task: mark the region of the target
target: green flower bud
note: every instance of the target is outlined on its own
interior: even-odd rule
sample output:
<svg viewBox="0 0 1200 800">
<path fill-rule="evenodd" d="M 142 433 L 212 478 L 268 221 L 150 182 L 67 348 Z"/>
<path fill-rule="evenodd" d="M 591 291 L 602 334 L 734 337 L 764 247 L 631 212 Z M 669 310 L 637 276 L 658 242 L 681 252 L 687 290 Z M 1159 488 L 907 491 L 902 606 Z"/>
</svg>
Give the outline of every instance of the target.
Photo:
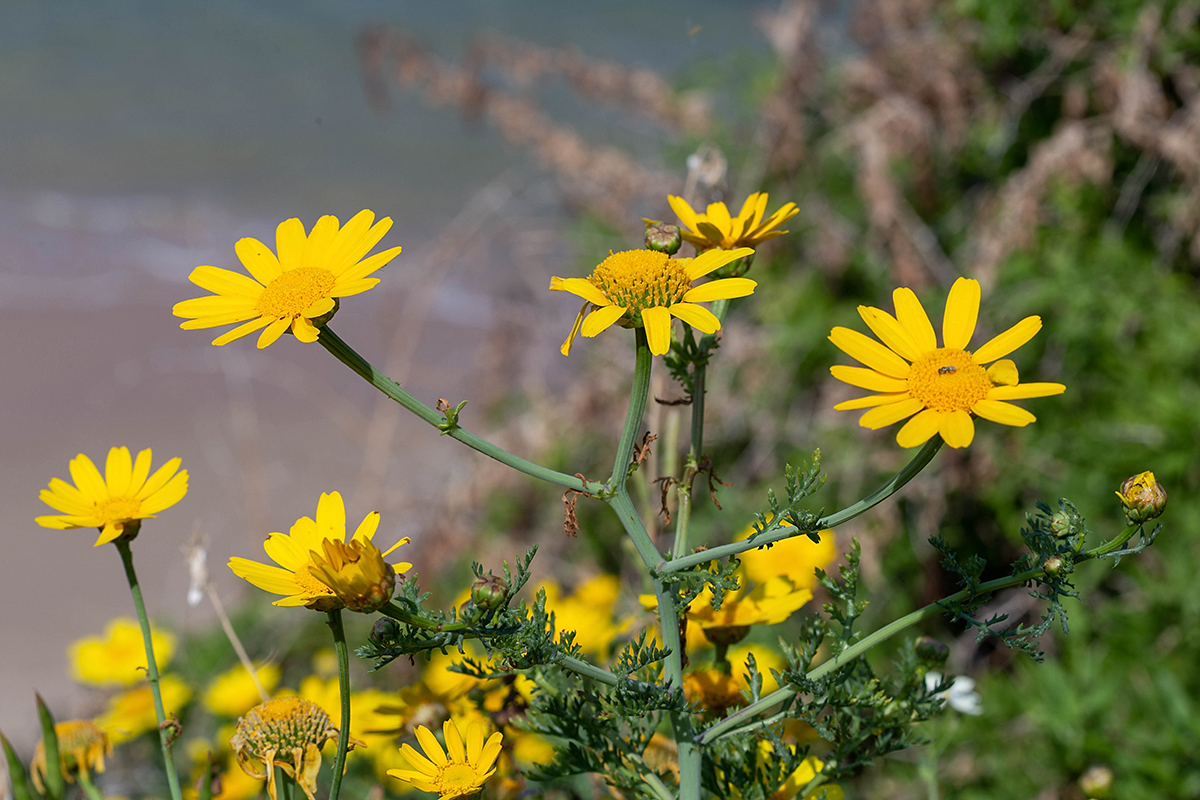
<svg viewBox="0 0 1200 800">
<path fill-rule="evenodd" d="M 949 653 L 949 649 L 947 645 L 931 637 L 923 636 L 917 638 L 915 645 L 916 654 L 924 666 L 938 668 L 946 663 Z"/>
<path fill-rule="evenodd" d="M 650 220 L 644 220 L 646 227 L 644 242 L 647 249 L 665 253 L 672 255 L 679 251 L 682 241 L 680 228 L 676 225 Z"/>
<path fill-rule="evenodd" d="M 509 597 L 510 587 L 504 579 L 494 575 L 487 575 L 477 579 L 471 588 L 471 599 L 479 607 L 485 610 L 494 611 L 503 608 Z"/>
<path fill-rule="evenodd" d="M 1060 555 L 1048 557 L 1043 564 L 1043 569 L 1046 575 L 1052 578 L 1057 578 L 1069 574 L 1074 571 L 1074 563 L 1070 560 Z"/>
<path fill-rule="evenodd" d="M 1134 525 L 1146 522 L 1163 514 L 1168 497 L 1166 490 L 1155 478 L 1152 472 L 1146 471 L 1125 480 L 1117 494 L 1123 504 L 1127 520 Z"/>
<path fill-rule="evenodd" d="M 400 626 L 397 621 L 388 617 L 380 617 L 373 625 L 368 638 L 371 643 L 380 646 L 388 645 L 400 632 Z"/>
<path fill-rule="evenodd" d="M 1110 797 L 1114 780 L 1114 773 L 1110 767 L 1103 765 L 1094 765 L 1086 770 L 1080 778 L 1078 783 L 1081 790 L 1087 798 L 1095 798 L 1095 800 L 1104 800 Z"/>
<path fill-rule="evenodd" d="M 1050 521 L 1050 529 L 1056 537 L 1064 538 L 1070 535 L 1073 531 L 1073 527 L 1071 516 L 1063 511 L 1058 511 L 1053 514 Z"/>
</svg>

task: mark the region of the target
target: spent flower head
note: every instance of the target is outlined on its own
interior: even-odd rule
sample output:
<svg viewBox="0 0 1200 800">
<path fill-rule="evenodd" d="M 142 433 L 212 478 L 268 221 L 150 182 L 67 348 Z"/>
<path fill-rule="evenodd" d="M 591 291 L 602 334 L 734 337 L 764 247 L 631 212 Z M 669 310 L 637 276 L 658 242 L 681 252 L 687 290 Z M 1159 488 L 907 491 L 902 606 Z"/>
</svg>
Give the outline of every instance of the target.
<svg viewBox="0 0 1200 800">
<path fill-rule="evenodd" d="M 498 731 L 485 738 L 487 724 L 481 721 L 473 721 L 468 725 L 465 740 L 454 720 L 448 719 L 442 724 L 446 746 L 445 750 L 430 730 L 423 725 L 416 728 L 416 737 L 424 752 L 424 756 L 409 744 L 403 744 L 400 750 L 412 769 L 389 769 L 387 774 L 420 790 L 439 794 L 443 800 L 473 795 L 479 792 L 488 778 L 496 771 L 494 765 L 501 751 L 502 733 Z"/>
<path fill-rule="evenodd" d="M 91 772 L 101 773 L 105 772 L 104 757 L 113 753 L 113 746 L 106 732 L 93 722 L 85 720 L 73 720 L 55 724 L 54 729 L 58 744 L 60 768 L 63 776 L 68 783 L 74 783 L 76 774 L 81 774 L 86 780 Z M 42 795 L 46 793 L 46 781 L 47 767 L 44 741 L 38 740 L 30 767 L 31 777 L 36 788 Z"/>
<path fill-rule="evenodd" d="M 64 514 L 37 517 L 35 521 L 43 527 L 58 529 L 97 527 L 101 532 L 94 547 L 113 541 L 122 535 L 135 536 L 143 519 L 153 518 L 157 513 L 179 502 L 188 492 L 188 472 L 180 469 L 180 458 L 171 459 L 151 474 L 151 449 L 140 450 L 135 461 L 126 447 L 112 447 L 107 455 L 104 477 L 88 456 L 81 453 L 69 462 L 69 469 L 74 485 L 54 477 L 39 495 L 41 501 Z"/>
<path fill-rule="evenodd" d="M 115 618 L 108 623 L 103 636 L 87 636 L 73 642 L 68 647 L 72 676 L 78 682 L 97 686 L 116 685 L 130 686 L 143 680 L 147 675 L 146 652 L 139 622 L 129 618 Z M 158 668 L 163 668 L 171 659 L 175 645 L 175 635 L 152 627 L 151 638 Z"/>
<path fill-rule="evenodd" d="M 368 513 L 353 535 L 348 554 L 335 546 L 328 552 L 324 544 L 326 540 L 346 546 L 345 538 L 346 524 L 344 502 L 337 491 L 320 496 L 315 519 L 303 516 L 291 527 L 289 535 L 273 531 L 264 542 L 265 553 L 280 566 L 270 566 L 239 557 L 232 557 L 228 563 L 233 572 L 263 590 L 285 596 L 272 604 L 279 606 L 305 606 L 320 611 L 329 611 L 349 607 L 345 599 L 366 604 L 384 592 L 382 587 L 369 581 L 385 579 L 366 546 L 371 544 L 380 521 L 379 512 Z M 412 568 L 410 563 L 402 562 L 389 566 L 393 576 Z M 407 542 L 409 538 L 403 538 L 387 551 L 378 555 L 379 560 Z M 354 561 L 342 559 L 346 554 L 360 556 Z M 343 594 L 331 587 L 330 583 L 337 585 Z"/>
<path fill-rule="evenodd" d="M 871 409 L 860 417 L 861 426 L 876 429 L 913 417 L 896 434 L 902 447 L 918 447 L 937 433 L 954 449 L 970 445 L 975 434 L 973 416 L 1020 428 L 1036 420 L 1032 413 L 1007 401 L 1061 394 L 1066 388 L 1058 383 L 1020 383 L 1017 367 L 1011 360 L 1001 358 L 1028 342 L 1041 328 L 1041 318 L 1031 315 L 972 352 L 967 349 L 975 330 L 980 300 L 980 284 L 975 280 L 960 278 L 953 284 L 947 300 L 942 329 L 943 347 L 938 347 L 934 328 L 912 289 L 900 288 L 893 293 L 896 317 L 878 308 L 859 306 L 858 311 L 869 328 L 882 340 L 882 344 L 857 331 L 835 326 L 829 338 L 835 345 L 867 367 L 833 366 L 830 371 L 837 380 L 879 393 L 837 404 L 835 410 Z"/>
<path fill-rule="evenodd" d="M 686 227 L 682 232 L 682 237 L 699 249 L 718 248 L 730 250 L 742 247 L 755 248 L 764 241 L 789 233 L 777 228 L 799 212 L 795 203 L 787 203 L 764 220 L 764 216 L 768 200 L 768 192 L 757 192 L 748 196 L 736 218 L 731 215 L 725 203 L 721 202 L 709 204 L 705 213 L 698 213 L 681 197 L 669 196 L 668 201 L 680 220 Z"/>
<path fill-rule="evenodd" d="M 754 252 L 746 247 L 732 251 L 712 250 L 692 259 L 672 258 L 665 253 L 651 250 L 634 250 L 612 253 L 596 267 L 588 278 L 551 278 L 550 291 L 568 291 L 585 300 L 560 351 L 567 356 L 577 334 L 592 338 L 616 323 L 628 328 L 644 327 L 651 352 L 656 355 L 666 354 L 670 347 L 672 317 L 676 317 L 704 333 L 714 333 L 721 327 L 718 318 L 698 303 L 747 296 L 755 290 L 756 282 L 745 278 L 731 278 L 712 280 L 695 287 L 693 282 L 734 260 Z M 584 318 L 589 306 L 594 308 Z"/>
<path fill-rule="evenodd" d="M 316 781 L 321 762 L 320 748 L 327 740 L 339 737 L 339 729 L 333 725 L 329 715 L 317 704 L 299 697 L 286 697 L 267 701 L 256 706 L 238 720 L 235 732 L 230 742 L 242 770 L 252 778 L 268 780 L 268 792 L 272 800 L 276 800 L 277 792 L 274 767 L 278 767 L 301 786 L 309 800 L 315 800 Z"/>
<path fill-rule="evenodd" d="M 374 223 L 374 213 L 364 209 L 342 226 L 335 216 L 322 216 L 307 235 L 299 218 L 288 219 L 276 227 L 276 253 L 256 238 L 243 238 L 236 243 L 235 252 L 250 276 L 212 266 L 196 267 L 189 277 L 194 284 L 215 294 L 176 303 L 172 314 L 188 319 L 180 327 L 184 329 L 208 328 L 237 323 L 244 323 L 214 339 L 213 345 L 222 345 L 262 329 L 257 346 L 265 349 L 288 329 L 302 342 L 316 342 L 319 329 L 335 312 L 340 298 L 366 292 L 380 281 L 370 276 L 402 251 L 397 247 L 366 257 L 393 224 L 389 217 Z"/>
</svg>

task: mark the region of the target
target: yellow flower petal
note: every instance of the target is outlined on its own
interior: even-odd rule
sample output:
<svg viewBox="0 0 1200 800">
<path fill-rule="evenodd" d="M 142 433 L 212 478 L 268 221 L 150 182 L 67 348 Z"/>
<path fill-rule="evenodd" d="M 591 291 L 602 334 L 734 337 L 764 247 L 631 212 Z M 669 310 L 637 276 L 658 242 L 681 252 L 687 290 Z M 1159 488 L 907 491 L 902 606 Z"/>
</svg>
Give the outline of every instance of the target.
<svg viewBox="0 0 1200 800">
<path fill-rule="evenodd" d="M 589 304 L 586 300 L 576 317 L 568 336 L 560 347 L 561 354 L 565 356 L 569 355 L 573 342 L 581 327 L 585 312 Z"/>
<path fill-rule="evenodd" d="M 860 425 L 872 429 L 878 429 L 893 424 L 914 414 L 923 409 L 924 405 L 919 400 L 908 398 L 876 407 L 864 413 L 860 418 Z"/>
<path fill-rule="evenodd" d="M 257 344 L 257 349 L 263 349 L 276 341 L 283 333 L 289 329 L 291 322 L 290 318 L 280 318 L 270 322 L 263 330 L 259 337 Z"/>
<path fill-rule="evenodd" d="M 669 352 L 671 337 L 671 314 L 666 308 L 658 307 L 642 309 L 641 316 L 646 332 L 649 348 L 653 355 L 661 355 Z"/>
<path fill-rule="evenodd" d="M 624 315 L 626 310 L 623 306 L 607 305 L 591 312 L 583 321 L 580 331 L 583 336 L 589 338 L 594 337 L 612 325 Z"/>
<path fill-rule="evenodd" d="M 1057 383 L 1035 383 L 1020 384 L 1015 386 L 998 386 L 990 390 L 987 395 L 988 400 L 1015 400 L 1051 396 L 1060 394 L 1065 391 L 1065 386 Z"/>
<path fill-rule="evenodd" d="M 998 423 L 1016 427 L 1023 427 L 1036 421 L 1036 417 L 1029 411 L 1009 403 L 995 400 L 983 399 L 973 405 L 971 411 L 978 416 Z"/>
<path fill-rule="evenodd" d="M 315 342 L 319 337 L 319 331 L 308 318 L 302 316 L 292 320 L 291 329 L 296 339 L 301 342 L 308 343 Z"/>
<path fill-rule="evenodd" d="M 938 432 L 941 425 L 942 412 L 938 412 L 931 409 L 926 409 L 909 420 L 900 430 L 897 435 L 897 441 L 902 447 L 910 448 L 922 445 Z"/>
<path fill-rule="evenodd" d="M 690 289 L 683 295 L 683 301 L 691 303 L 706 302 L 721 299 L 731 299 L 751 295 L 758 284 L 751 279 L 737 277 L 712 280 Z M 709 252 L 729 252 L 713 250 Z"/>
<path fill-rule="evenodd" d="M 988 377 L 994 384 L 1008 386 L 1019 384 L 1019 373 L 1014 362 L 1008 359 L 1002 359 L 989 366 L 986 373 Z"/>
<path fill-rule="evenodd" d="M 261 286 L 255 286 L 256 292 L 249 296 L 258 297 L 264 287 L 280 275 L 282 271 L 278 260 L 269 247 L 257 239 L 247 237 L 239 240 L 235 245 L 235 252 L 241 263 Z M 221 270 L 228 276 L 232 276 L 245 287 L 245 292 L 249 294 L 251 287 L 245 285 L 246 279 L 238 273 Z M 193 271 L 192 282 L 219 294 L 226 294 L 221 288 L 200 284 Z"/>
<path fill-rule="evenodd" d="M 962 350 L 967 349 L 977 323 L 981 291 L 978 281 L 960 277 L 952 286 L 947 299 L 943 322 L 943 343 L 945 347 Z"/>
<path fill-rule="evenodd" d="M 905 392 L 872 395 L 841 402 L 835 405 L 834 409 L 839 411 L 848 410 L 855 410 L 874 407 L 901 401 L 912 397 L 906 390 Z"/>
<path fill-rule="evenodd" d="M 704 333 L 709 334 L 716 332 L 720 327 L 720 322 L 717 317 L 704 307 L 690 303 L 685 302 L 671 305 L 668 310 L 671 314 Z"/>
<path fill-rule="evenodd" d="M 920 302 L 913 291 L 907 288 L 897 288 L 893 293 L 893 300 L 898 322 L 908 333 L 910 339 L 922 353 L 937 349 L 936 336 L 932 325 Z"/>
<path fill-rule="evenodd" d="M 894 378 L 903 379 L 908 376 L 911 366 L 898 355 L 881 344 L 854 330 L 842 327 L 835 327 L 828 338 L 841 350 L 872 369 Z"/>
<path fill-rule="evenodd" d="M 423 726 L 419 726 L 416 731 L 416 737 L 426 755 L 433 764 L 437 766 L 441 766 L 446 764 L 448 760 L 446 754 L 441 745 L 430 730 Z"/>
<path fill-rule="evenodd" d="M 974 423 L 969 411 L 956 410 L 943 414 L 939 427 L 939 432 L 946 444 L 953 448 L 960 448 L 968 446 L 973 440 L 974 434 Z"/>
<path fill-rule="evenodd" d="M 734 261 L 754 253 L 752 248 L 744 247 L 732 250 L 713 249 L 706 251 L 688 262 L 686 269 L 688 277 L 693 281 L 710 273 Z"/>
<path fill-rule="evenodd" d="M 132 458 L 127 447 L 115 447 L 110 449 L 106 460 L 105 475 L 108 494 L 114 497 L 123 495 L 128 492 L 132 475 Z"/>
<path fill-rule="evenodd" d="M 276 235 L 276 254 L 282 270 L 286 271 L 298 268 L 301 264 L 306 238 L 303 223 L 297 218 L 292 218 L 284 221 L 277 226 Z"/>
<path fill-rule="evenodd" d="M 839 380 L 854 386 L 878 392 L 893 393 L 903 393 L 908 391 L 907 381 L 882 374 L 872 369 L 839 365 L 835 365 L 830 367 L 831 375 Z"/>
<path fill-rule="evenodd" d="M 863 320 L 882 342 L 893 351 L 910 362 L 915 360 L 921 355 L 921 351 L 908 334 L 907 330 L 894 318 L 886 312 L 880 309 L 864 306 L 859 306 L 858 311 Z"/>
<path fill-rule="evenodd" d="M 668 202 L 672 209 L 683 224 L 695 232 L 696 213 L 686 201 L 680 197 L 669 195 Z"/>
<path fill-rule="evenodd" d="M 558 291 L 566 291 L 600 307 L 610 306 L 612 302 L 594 285 L 590 281 L 580 278 L 564 278 L 553 277 L 549 290 Z"/>
<path fill-rule="evenodd" d="M 1042 328 L 1042 322 L 1039 316 L 1028 316 L 1004 332 L 991 339 L 973 353 L 973 362 L 983 365 L 1000 358 L 1014 351 L 1029 341 Z"/>
<path fill-rule="evenodd" d="M 198 266 L 190 273 L 189 280 L 199 287 L 220 295 L 228 295 L 245 297 L 255 300 L 262 294 L 264 287 L 250 278 L 239 273 L 213 266 Z"/>
<path fill-rule="evenodd" d="M 456 762 L 463 762 L 466 758 L 466 751 L 462 737 L 456 725 L 451 719 L 446 719 L 443 724 L 443 732 L 448 754 L 449 761 Z"/>
<path fill-rule="evenodd" d="M 235 340 L 246 336 L 255 331 L 268 325 L 272 321 L 265 317 L 260 317 L 252 320 L 225 333 L 213 340 L 212 344 L 215 346 L 221 346 Z"/>
</svg>

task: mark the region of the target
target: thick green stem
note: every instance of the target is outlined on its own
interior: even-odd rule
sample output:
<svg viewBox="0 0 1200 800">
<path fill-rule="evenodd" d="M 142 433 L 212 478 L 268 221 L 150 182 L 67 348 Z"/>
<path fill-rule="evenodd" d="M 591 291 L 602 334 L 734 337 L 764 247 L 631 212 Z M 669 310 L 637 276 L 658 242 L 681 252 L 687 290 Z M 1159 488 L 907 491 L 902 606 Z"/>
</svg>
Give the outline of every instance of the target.
<svg viewBox="0 0 1200 800">
<path fill-rule="evenodd" d="M 444 426 L 447 420 L 441 413 L 419 401 L 393 381 L 375 368 L 326 326 L 322 329 L 318 340 L 328 351 L 387 396 L 424 421 L 436 427 Z M 541 466 L 513 454 L 455 425 L 447 430 L 442 429 L 444 433 L 483 454 L 532 477 L 567 488 L 577 489 L 595 493 L 605 488 L 600 484 L 588 481 Z"/>
<path fill-rule="evenodd" d="M 904 630 L 926 619 L 943 612 L 946 604 L 961 602 L 1003 589 L 1025 584 L 1043 575 L 1041 566 L 1015 575 L 982 583 L 975 587 L 973 592 L 965 589 L 904 616 L 878 629 L 805 675 L 806 679 L 816 681 L 857 658 L 872 648 Z M 799 690 L 792 686 L 785 686 L 765 696 L 707 729 L 698 739 L 700 745 L 706 745 L 723 736 L 744 731 L 742 726 L 760 714 L 797 694 Z"/>
<path fill-rule="evenodd" d="M 329 800 L 338 800 L 348 751 L 351 716 L 350 697 L 350 684 L 348 650 L 341 615 L 341 608 L 327 612 L 328 623 L 333 635 L 338 666 L 341 714 L 338 745 L 333 766 L 333 774 Z"/>
<path fill-rule="evenodd" d="M 901 470 L 886 483 L 867 497 L 817 522 L 816 530 L 835 527 L 858 516 L 887 499 L 910 481 L 931 461 L 943 444 L 941 437 L 935 437 L 925 444 L 915 457 Z M 772 543 L 803 534 L 791 527 L 783 525 L 782 520 L 773 520 L 764 533 L 746 540 L 714 547 L 665 562 L 660 563 L 657 571 L 661 574 L 668 574 L 725 557 L 734 555 Z"/>
<path fill-rule="evenodd" d="M 417 628 L 438 632 L 466 630 L 469 626 L 465 623 L 440 623 L 410 613 L 401 608 L 394 601 L 390 601 L 385 605 L 378 609 L 379 613 Z"/>
<path fill-rule="evenodd" d="M 172 754 L 172 741 L 174 737 L 172 726 L 168 724 L 160 689 L 160 680 L 152 643 L 151 630 L 139 582 L 134 568 L 129 540 L 124 537 L 119 537 L 114 542 L 120 554 L 141 627 L 147 663 L 147 677 L 153 699 L 158 724 L 160 745 L 164 760 L 164 765 L 172 800 L 182 800 L 181 789 Z"/>
</svg>

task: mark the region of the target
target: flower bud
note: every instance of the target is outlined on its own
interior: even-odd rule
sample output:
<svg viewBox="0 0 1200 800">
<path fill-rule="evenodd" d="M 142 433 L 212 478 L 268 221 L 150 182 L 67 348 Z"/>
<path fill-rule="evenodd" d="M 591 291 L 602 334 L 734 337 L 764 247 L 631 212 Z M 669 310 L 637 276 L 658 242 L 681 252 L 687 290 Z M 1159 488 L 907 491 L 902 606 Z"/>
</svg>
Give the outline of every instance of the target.
<svg viewBox="0 0 1200 800">
<path fill-rule="evenodd" d="M 665 253 L 669 255 L 675 254 L 680 248 L 682 241 L 680 228 L 672 224 L 645 219 L 646 227 L 644 242 L 647 249 Z"/>
<path fill-rule="evenodd" d="M 1071 516 L 1063 511 L 1058 511 L 1053 514 L 1050 520 L 1050 528 L 1053 534 L 1059 538 L 1063 538 L 1071 534 L 1073 528 Z"/>
<path fill-rule="evenodd" d="M 494 611 L 502 608 L 508 599 L 510 588 L 508 583 L 503 578 L 493 575 L 486 575 L 477 579 L 471 587 L 471 599 L 480 608 L 489 611 Z"/>
<path fill-rule="evenodd" d="M 377 646 L 381 646 L 389 644 L 400 632 L 400 626 L 397 621 L 388 617 L 380 617 L 374 624 L 369 634 L 369 641 Z"/>
<path fill-rule="evenodd" d="M 1069 574 L 1074 571 L 1074 563 L 1060 555 L 1055 555 L 1046 559 L 1043 565 L 1043 571 L 1048 577 L 1057 578 Z"/>
<path fill-rule="evenodd" d="M 1165 507 L 1168 497 L 1166 490 L 1156 481 L 1152 472 L 1146 471 L 1125 480 L 1117 494 L 1123 504 L 1127 520 L 1134 525 L 1146 522 L 1161 515 Z"/>
<path fill-rule="evenodd" d="M 921 636 L 915 641 L 915 651 L 917 656 L 925 666 L 936 668 L 944 665 L 949 655 L 949 649 L 947 645 L 931 637 Z"/>
<path fill-rule="evenodd" d="M 1098 800 L 1104 800 L 1111 796 L 1112 787 L 1114 780 L 1114 774 L 1112 769 L 1105 765 L 1094 765 L 1086 770 L 1081 776 L 1078 783 L 1080 788 L 1086 797 Z"/>
</svg>

